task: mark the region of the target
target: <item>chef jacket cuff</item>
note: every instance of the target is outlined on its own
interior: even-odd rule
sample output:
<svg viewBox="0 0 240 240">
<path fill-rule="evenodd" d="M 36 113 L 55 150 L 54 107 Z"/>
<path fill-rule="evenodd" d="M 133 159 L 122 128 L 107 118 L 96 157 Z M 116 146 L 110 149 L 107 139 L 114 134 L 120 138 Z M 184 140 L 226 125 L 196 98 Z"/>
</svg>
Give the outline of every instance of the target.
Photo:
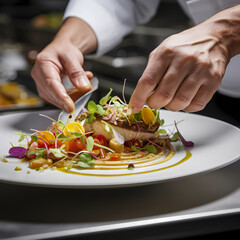
<svg viewBox="0 0 240 240">
<path fill-rule="evenodd" d="M 92 4 L 89 0 L 84 1 L 82 0 L 80 4 L 84 7 L 78 6 L 77 8 L 74 1 L 70 1 L 64 14 L 63 21 L 69 17 L 77 17 L 81 19 L 87 23 L 91 27 L 95 34 L 98 42 L 98 47 L 95 53 L 91 54 L 91 57 L 97 57 L 102 55 L 117 45 L 121 42 L 122 38 L 117 32 L 118 28 L 118 24 L 116 20 L 99 4 L 97 4 L 95 0 Z"/>
</svg>

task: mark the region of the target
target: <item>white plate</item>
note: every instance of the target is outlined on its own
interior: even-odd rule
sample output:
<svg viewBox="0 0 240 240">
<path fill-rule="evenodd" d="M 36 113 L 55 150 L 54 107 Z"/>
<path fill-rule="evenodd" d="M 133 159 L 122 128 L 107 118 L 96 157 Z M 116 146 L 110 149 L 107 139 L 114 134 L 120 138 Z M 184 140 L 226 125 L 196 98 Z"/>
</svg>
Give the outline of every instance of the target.
<svg viewBox="0 0 240 240">
<path fill-rule="evenodd" d="M 240 159 L 240 153 L 239 143 L 240 137 L 240 130 L 233 126 L 224 122 L 195 114 L 190 114 L 179 112 L 175 113 L 161 110 L 161 118 L 165 118 L 165 125 L 172 124 L 174 120 L 179 121 L 184 120 L 178 126 L 182 134 L 186 139 L 194 142 L 195 146 L 191 151 L 192 157 L 181 164 L 170 168 L 165 168 L 174 164 L 183 159 L 186 153 L 184 149 L 177 151 L 174 157 L 167 162 L 153 166 L 131 170 L 79 170 L 80 173 L 97 174 L 109 174 L 112 176 L 94 176 L 69 174 L 58 171 L 47 170 L 43 172 L 34 171 L 28 168 L 28 163 L 24 163 L 17 159 L 8 159 L 9 163 L 0 162 L 0 181 L 39 186 L 70 188 L 80 188 L 115 187 L 130 186 L 160 182 L 200 173 L 220 168 Z M 1 136 L 0 155 L 7 155 L 10 147 L 10 142 L 17 146 L 19 137 L 15 132 L 21 130 L 28 133 L 30 128 L 41 130 L 46 129 L 52 121 L 41 117 L 36 113 L 17 113 L 3 116 L 0 117 L 0 130 Z M 59 112 L 48 111 L 44 113 L 56 119 Z M 14 170 L 16 166 L 20 166 L 23 170 L 19 171 Z M 166 126 L 166 129 L 173 130 L 174 126 Z M 122 176 L 115 176 L 120 174 Z"/>
</svg>

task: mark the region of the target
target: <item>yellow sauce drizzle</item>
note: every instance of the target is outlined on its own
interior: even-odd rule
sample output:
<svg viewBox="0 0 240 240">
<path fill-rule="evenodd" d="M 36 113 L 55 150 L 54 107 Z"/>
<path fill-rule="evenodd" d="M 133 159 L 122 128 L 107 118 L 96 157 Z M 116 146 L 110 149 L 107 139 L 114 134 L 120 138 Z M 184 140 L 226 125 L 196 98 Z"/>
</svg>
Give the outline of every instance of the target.
<svg viewBox="0 0 240 240">
<path fill-rule="evenodd" d="M 135 175 L 148 173 L 155 172 L 171 168 L 181 164 L 189 159 L 192 155 L 189 151 L 187 151 L 185 157 L 176 163 L 168 166 L 152 170 L 145 171 L 139 172 L 135 172 L 119 174 L 103 174 L 87 173 L 77 172 L 69 170 L 67 170 L 64 168 L 59 168 L 58 171 L 59 171 L 70 174 L 80 175 L 85 176 L 102 177 L 115 177 L 124 176 Z M 172 152 L 171 152 L 165 157 L 167 158 L 171 158 L 172 156 Z M 130 169 L 129 171 L 131 171 Z"/>
</svg>

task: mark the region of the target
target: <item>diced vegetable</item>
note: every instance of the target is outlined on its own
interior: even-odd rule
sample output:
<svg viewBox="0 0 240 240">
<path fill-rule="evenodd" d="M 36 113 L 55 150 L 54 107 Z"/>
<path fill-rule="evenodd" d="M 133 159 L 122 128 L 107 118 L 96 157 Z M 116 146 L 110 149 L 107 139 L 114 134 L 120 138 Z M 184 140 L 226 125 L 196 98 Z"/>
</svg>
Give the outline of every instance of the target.
<svg viewBox="0 0 240 240">
<path fill-rule="evenodd" d="M 112 138 L 109 142 L 109 147 L 115 151 L 116 153 L 120 153 L 123 152 L 124 148 L 124 145 L 119 143 L 115 138 Z"/>
<path fill-rule="evenodd" d="M 121 155 L 118 153 L 113 153 L 110 155 L 110 159 L 111 159 L 115 160 L 120 159 Z"/>
<path fill-rule="evenodd" d="M 30 160 L 29 165 L 30 168 L 33 169 L 40 169 L 38 168 L 43 167 L 44 164 L 47 164 L 49 166 L 53 164 L 53 161 L 50 159 L 38 158 L 40 159 L 36 159 Z"/>
</svg>

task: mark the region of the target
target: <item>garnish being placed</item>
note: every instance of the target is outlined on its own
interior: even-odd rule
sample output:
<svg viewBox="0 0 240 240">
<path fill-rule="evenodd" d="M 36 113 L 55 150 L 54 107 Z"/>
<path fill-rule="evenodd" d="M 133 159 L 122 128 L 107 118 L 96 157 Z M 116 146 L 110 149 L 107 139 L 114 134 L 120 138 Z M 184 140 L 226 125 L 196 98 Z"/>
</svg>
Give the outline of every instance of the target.
<svg viewBox="0 0 240 240">
<path fill-rule="evenodd" d="M 9 151 L 10 155 L 17 158 L 22 158 L 29 163 L 30 168 L 42 171 L 49 168 L 63 168 L 67 171 L 74 169 L 125 169 L 132 170 L 143 167 L 155 165 L 171 159 L 175 151 L 171 143 L 180 140 L 185 147 L 193 146 L 194 143 L 186 141 L 180 133 L 175 122 L 177 132 L 168 134 L 166 130 L 163 128 L 164 120 L 160 118 L 160 111 L 144 106 L 140 112 L 136 113 L 132 113 L 127 104 L 121 100 L 118 96 L 111 97 L 112 89 L 97 103 L 93 101 L 89 101 L 85 110 L 74 119 L 68 118 L 68 122 L 56 121 L 48 117 L 53 123 L 45 130 L 36 130 L 31 134 L 19 133 L 20 137 L 19 142 L 26 140 L 27 148 L 12 146 Z M 159 158 L 164 155 L 166 158 Z"/>
<path fill-rule="evenodd" d="M 185 140 L 181 133 L 180 133 L 178 128 L 176 122 L 174 121 L 175 126 L 179 137 L 182 143 L 185 147 L 194 147 L 194 143 L 191 141 L 189 141 Z"/>
</svg>

